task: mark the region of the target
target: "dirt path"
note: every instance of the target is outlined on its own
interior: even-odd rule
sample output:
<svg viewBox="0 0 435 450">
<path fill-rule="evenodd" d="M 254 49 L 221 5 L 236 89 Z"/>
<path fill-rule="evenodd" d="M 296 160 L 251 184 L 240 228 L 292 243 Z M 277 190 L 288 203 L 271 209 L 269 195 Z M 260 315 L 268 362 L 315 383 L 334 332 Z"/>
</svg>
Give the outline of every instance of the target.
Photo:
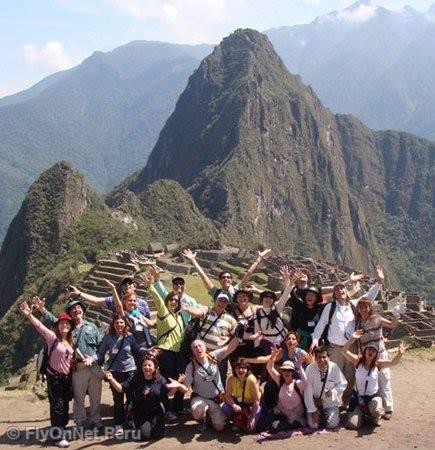
<svg viewBox="0 0 435 450">
<path fill-rule="evenodd" d="M 408 354 L 399 366 L 393 369 L 393 387 L 396 403 L 396 412 L 391 421 L 385 422 L 381 427 L 374 430 L 365 429 L 358 432 L 344 430 L 340 432 L 305 436 L 296 436 L 286 440 L 268 441 L 261 444 L 256 443 L 253 436 L 238 437 L 229 431 L 218 434 L 211 431 L 201 435 L 197 434 L 197 425 L 189 420 L 183 425 L 168 426 L 166 438 L 158 442 L 150 443 L 135 442 L 119 440 L 112 437 L 89 437 L 84 440 L 78 440 L 71 443 L 70 449 L 102 449 L 112 446 L 123 449 L 139 448 L 172 449 L 186 445 L 190 448 L 225 448 L 236 445 L 240 448 L 251 448 L 256 447 L 269 448 L 294 444 L 301 450 L 316 448 L 353 449 L 435 449 L 435 352 L 424 352 Z M 47 430 L 48 423 L 48 402 L 35 400 L 34 396 L 25 392 L 6 392 L 2 390 L 0 394 L 0 449 L 24 446 L 30 449 L 42 448 L 35 436 L 34 429 Z M 104 401 L 103 415 L 107 417 L 105 423 L 109 426 L 111 395 L 106 386 L 103 397 Z M 19 438 L 12 441 L 5 432 L 9 429 L 9 433 L 18 430 Z M 26 428 L 31 430 L 26 440 Z"/>
</svg>

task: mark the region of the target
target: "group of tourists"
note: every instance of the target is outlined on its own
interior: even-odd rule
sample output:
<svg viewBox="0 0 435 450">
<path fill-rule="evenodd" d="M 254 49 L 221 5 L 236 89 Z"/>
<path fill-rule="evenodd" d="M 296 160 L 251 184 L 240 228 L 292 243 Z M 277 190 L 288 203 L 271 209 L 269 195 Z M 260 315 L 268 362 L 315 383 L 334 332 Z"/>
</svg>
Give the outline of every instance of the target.
<svg viewBox="0 0 435 450">
<path fill-rule="evenodd" d="M 179 421 L 190 412 L 202 432 L 209 427 L 221 432 L 228 424 L 234 432 L 243 433 L 288 431 L 298 428 L 337 428 L 341 422 L 350 429 L 358 429 L 365 421 L 376 426 L 393 415 L 393 399 L 390 380 L 390 367 L 399 361 L 406 348 L 401 344 L 393 359 L 388 358 L 382 328 L 397 326 L 402 307 L 395 308 L 395 320 L 386 320 L 374 312 L 373 303 L 384 281 L 383 268 L 377 267 L 376 281 L 363 296 L 352 300 L 350 295 L 359 289 L 360 275 L 351 274 L 349 279 L 331 286 L 313 286 L 308 269 L 280 267 L 283 284 L 282 292 L 263 291 L 250 284 L 250 279 L 270 250 L 261 251 L 239 283 L 234 285 L 232 274 L 224 269 L 219 275 L 219 287 L 215 286 L 198 262 L 195 253 L 188 249 L 181 254 L 194 265 L 212 301 L 212 306 L 205 306 L 185 293 L 185 280 L 179 276 L 173 278 L 170 290 L 163 284 L 157 267 L 151 267 L 137 278 L 124 278 L 119 287 L 106 280 L 112 296 L 100 298 L 81 291 L 73 285 L 68 286 L 69 299 L 63 313 L 56 317 L 45 309 L 44 301 L 37 296 L 20 305 L 20 310 L 46 341 L 44 372 L 47 380 L 51 425 L 62 431 L 55 443 L 59 447 L 68 447 L 65 431 L 68 423 L 69 403 L 73 398 L 73 418 L 77 427 L 102 428 L 100 408 L 103 379 L 109 383 L 113 394 L 113 419 L 116 435 L 121 437 L 128 426 L 136 429 L 144 440 L 162 438 L 165 434 L 165 423 Z M 111 310 L 113 317 L 107 334 L 103 337 L 95 324 L 85 319 L 88 304 Z M 153 300 L 157 315 L 153 320 L 147 301 L 136 294 L 137 284 L 143 285 Z M 89 417 L 86 417 L 85 401 L 86 394 L 90 403 Z M 186 408 L 184 398 L 189 392 L 191 404 Z M 34 316 L 34 309 L 40 311 L 41 321 Z M 291 309 L 290 317 L 282 313 L 284 309 Z M 255 295 L 259 295 L 258 303 L 253 301 Z"/>
</svg>

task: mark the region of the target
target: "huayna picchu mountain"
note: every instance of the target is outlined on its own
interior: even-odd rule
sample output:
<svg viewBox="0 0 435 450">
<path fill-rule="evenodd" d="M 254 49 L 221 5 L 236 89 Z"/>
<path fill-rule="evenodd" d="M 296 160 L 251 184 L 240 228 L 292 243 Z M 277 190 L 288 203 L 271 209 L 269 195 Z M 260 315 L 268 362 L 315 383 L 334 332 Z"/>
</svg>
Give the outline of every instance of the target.
<svg viewBox="0 0 435 450">
<path fill-rule="evenodd" d="M 334 115 L 322 105 L 312 89 L 301 82 L 300 78 L 289 73 L 266 36 L 252 30 L 238 30 L 221 42 L 192 75 L 173 112 L 166 123 L 144 169 L 128 179 L 111 195 L 119 197 L 125 189 L 139 194 L 157 179 L 175 179 L 190 193 L 201 212 L 216 223 L 227 242 L 242 245 L 250 245 L 261 242 L 276 249 L 309 254 L 343 262 L 357 268 L 367 268 L 376 262 L 382 262 L 390 268 L 390 280 L 394 281 L 394 273 L 404 282 L 410 282 L 410 271 L 418 270 L 421 285 L 433 288 L 432 278 L 425 271 L 432 258 L 427 251 L 427 245 L 433 245 L 434 211 L 434 164 L 435 144 L 406 133 L 373 131 L 352 116 Z"/>
</svg>

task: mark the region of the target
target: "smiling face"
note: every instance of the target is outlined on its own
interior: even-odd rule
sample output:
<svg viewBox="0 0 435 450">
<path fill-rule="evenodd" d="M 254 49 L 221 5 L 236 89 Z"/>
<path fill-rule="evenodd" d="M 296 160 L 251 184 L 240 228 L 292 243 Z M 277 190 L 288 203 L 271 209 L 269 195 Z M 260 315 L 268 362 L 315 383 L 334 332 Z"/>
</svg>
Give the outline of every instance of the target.
<svg viewBox="0 0 435 450">
<path fill-rule="evenodd" d="M 74 323 L 79 322 L 81 322 L 83 319 L 84 312 L 82 306 L 79 304 L 77 304 L 68 309 L 68 313 L 71 317 L 73 319 Z"/>
<path fill-rule="evenodd" d="M 322 371 L 326 369 L 329 359 L 329 357 L 327 351 L 325 351 L 327 350 L 315 353 L 315 360 L 320 370 L 322 370 Z"/>
<path fill-rule="evenodd" d="M 167 303 L 167 307 L 170 312 L 174 313 L 179 309 L 180 303 L 179 296 L 177 295 L 173 295 L 168 299 Z"/>
<path fill-rule="evenodd" d="M 248 372 L 248 368 L 243 365 L 238 365 L 235 369 L 236 374 L 239 379 L 242 379 L 246 377 Z"/>
<path fill-rule="evenodd" d="M 142 371 L 145 379 L 150 379 L 154 377 L 156 372 L 156 364 L 154 360 L 149 359 L 145 358 L 142 364 Z"/>
<path fill-rule="evenodd" d="M 250 299 L 249 297 L 246 293 L 242 292 L 241 292 L 237 294 L 237 296 L 236 301 L 239 307 L 243 308 L 248 306 L 250 301 Z"/>
<path fill-rule="evenodd" d="M 113 329 L 114 329 L 116 334 L 118 335 L 122 335 L 125 331 L 126 325 L 125 321 L 123 319 L 119 318 L 120 319 L 116 319 L 113 323 Z"/>
<path fill-rule="evenodd" d="M 222 272 L 219 279 L 222 289 L 226 291 L 229 289 L 232 284 L 232 277 L 231 273 L 227 272 Z"/>
<path fill-rule="evenodd" d="M 60 320 L 57 325 L 58 330 L 60 335 L 63 337 L 67 336 L 70 331 L 71 331 L 72 327 L 72 326 L 69 320 Z"/>
<path fill-rule="evenodd" d="M 345 286 L 341 284 L 334 286 L 333 294 L 334 298 L 338 300 L 345 300 L 348 298 L 348 294 L 347 290 Z"/>
<path fill-rule="evenodd" d="M 357 311 L 360 315 L 362 320 L 367 320 L 370 316 L 372 312 L 371 308 L 369 303 L 365 301 L 360 301 L 357 306 Z"/>
<path fill-rule="evenodd" d="M 137 302 L 137 297 L 135 293 L 133 293 L 128 295 L 123 298 L 123 305 L 126 311 L 130 311 L 136 308 L 137 308 L 138 303 Z"/>
<path fill-rule="evenodd" d="M 218 314 L 222 314 L 226 309 L 229 302 L 228 301 L 226 298 L 218 297 L 215 301 L 214 308 L 216 313 Z"/>
</svg>

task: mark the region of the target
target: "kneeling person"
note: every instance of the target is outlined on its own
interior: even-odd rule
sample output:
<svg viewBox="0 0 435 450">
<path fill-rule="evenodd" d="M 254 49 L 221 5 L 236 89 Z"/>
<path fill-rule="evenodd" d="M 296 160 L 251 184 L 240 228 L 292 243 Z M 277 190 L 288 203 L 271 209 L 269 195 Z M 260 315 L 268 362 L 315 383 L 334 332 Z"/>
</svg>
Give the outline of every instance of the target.
<svg viewBox="0 0 435 450">
<path fill-rule="evenodd" d="M 341 397 L 347 385 L 347 381 L 339 368 L 334 362 L 330 361 L 328 351 L 326 347 L 319 347 L 314 350 L 315 357 L 315 361 L 306 368 L 307 384 L 304 393 L 305 404 L 307 408 L 308 422 L 310 428 L 316 429 L 321 426 L 327 428 L 336 428 L 339 423 L 339 407 L 341 404 Z"/>
</svg>

